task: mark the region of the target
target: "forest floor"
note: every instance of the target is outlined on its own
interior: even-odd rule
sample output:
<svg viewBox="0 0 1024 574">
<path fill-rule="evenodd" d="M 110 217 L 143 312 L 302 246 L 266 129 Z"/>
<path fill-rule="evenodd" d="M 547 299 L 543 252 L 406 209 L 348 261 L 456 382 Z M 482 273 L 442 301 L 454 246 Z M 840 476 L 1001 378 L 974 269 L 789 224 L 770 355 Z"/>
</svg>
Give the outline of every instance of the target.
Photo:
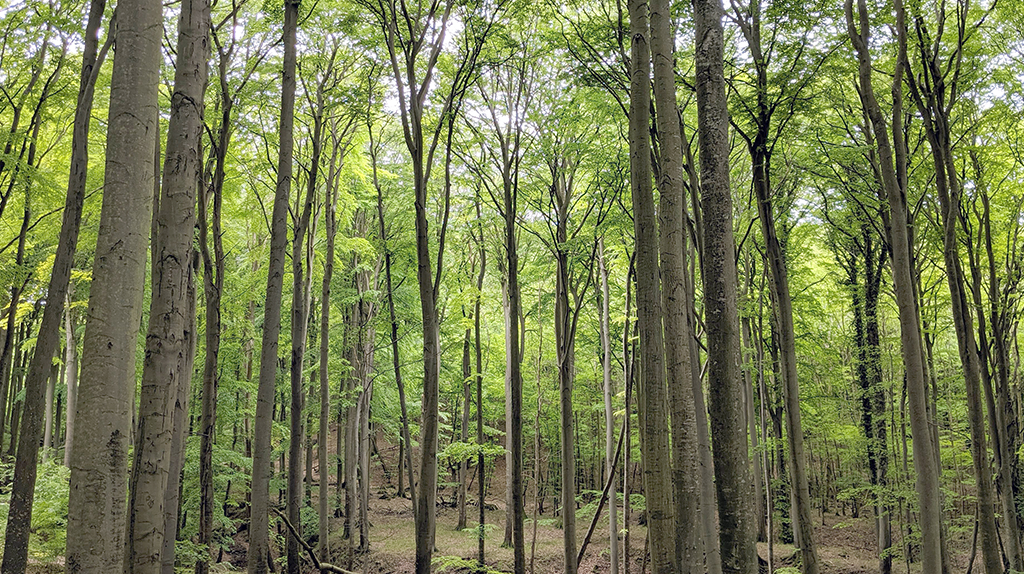
<svg viewBox="0 0 1024 574">
<path fill-rule="evenodd" d="M 398 448 L 380 443 L 382 459 L 389 471 L 386 475 L 376 456 L 372 464 L 371 479 L 369 551 L 347 562 L 347 540 L 342 539 L 343 518 L 332 518 L 330 542 L 334 564 L 365 574 L 413 573 L 415 564 L 415 545 L 412 501 L 396 494 Z M 872 514 L 863 510 L 858 517 L 830 512 L 815 512 L 815 532 L 822 574 L 866 574 L 879 572 Z M 451 479 L 442 474 L 437 519 L 434 559 L 434 573 L 467 574 L 473 572 L 478 547 L 477 530 L 479 512 L 476 502 L 476 481 L 470 487 L 466 530 L 455 530 L 458 516 L 453 489 L 443 481 Z M 537 522 L 535 542 L 531 516 L 534 506 L 533 498 L 528 495 L 525 534 L 527 570 L 539 574 L 563 573 L 563 534 L 558 517 L 552 515 L 552 502 L 549 497 Z M 505 521 L 505 471 L 503 459 L 499 459 L 487 487 L 485 529 L 485 560 L 492 572 L 511 572 L 513 563 L 512 548 L 502 547 Z M 606 505 L 579 569 L 580 574 L 601 574 L 610 572 Z M 947 545 L 951 572 L 967 571 L 972 534 L 962 528 L 950 536 Z M 644 560 L 646 528 L 637 522 L 638 514 L 634 512 L 630 526 L 631 550 L 630 573 L 650 572 Z M 794 547 L 777 543 L 771 550 L 766 543 L 758 543 L 763 574 L 771 553 L 775 572 L 794 565 Z M 224 556 L 223 570 L 245 569 L 245 533 L 236 538 L 236 547 Z M 582 544 L 593 517 L 592 504 L 577 512 L 577 545 Z M 893 562 L 893 573 L 916 574 L 922 571 L 918 563 L 908 565 L 901 558 Z M 901 549 L 900 523 L 893 521 L 893 547 Z"/>
<path fill-rule="evenodd" d="M 413 573 L 415 548 L 411 501 L 405 498 L 371 499 L 370 523 L 370 551 L 348 564 L 345 558 L 347 541 L 341 539 L 341 518 L 332 523 L 332 553 L 335 564 L 365 574 Z M 878 572 L 872 516 L 862 514 L 859 518 L 844 517 L 826 512 L 822 525 L 822 514 L 817 515 L 816 536 L 822 574 L 866 574 Z M 458 514 L 457 509 L 448 505 L 438 507 L 435 561 L 435 573 L 468 574 L 477 554 L 477 538 L 473 525 L 478 521 L 478 507 L 471 503 L 467 510 L 469 530 L 455 531 Z M 536 531 L 535 555 L 533 549 L 533 523 L 528 519 L 525 526 L 527 570 L 541 574 L 555 574 L 563 571 L 562 531 L 548 511 L 539 518 Z M 500 547 L 504 531 L 505 514 L 503 498 L 487 499 L 485 560 L 492 571 L 511 572 L 513 556 L 510 548 Z M 595 532 L 579 569 L 580 574 L 602 574 L 610 571 L 607 537 L 607 508 Z M 631 529 L 631 573 L 649 572 L 644 563 L 644 542 L 646 528 L 633 522 Z M 951 572 L 966 572 L 970 542 L 968 533 L 947 546 L 950 552 Z M 774 571 L 794 565 L 793 546 L 777 544 L 772 548 Z M 244 543 L 240 539 L 238 545 L 225 558 L 233 563 L 234 569 L 244 570 L 245 552 Z M 591 521 L 592 515 L 577 518 L 577 543 L 581 544 Z M 921 570 L 919 564 L 906 565 L 902 560 L 893 563 L 893 572 L 917 574 Z M 758 543 L 758 551 L 763 561 L 770 559 L 767 543 Z M 901 545 L 898 533 L 894 533 L 894 545 Z M 214 572 L 233 569 L 225 564 Z M 767 571 L 762 563 L 762 573 Z"/>
<path fill-rule="evenodd" d="M 346 558 L 348 541 L 342 538 L 343 518 L 331 518 L 331 563 L 364 574 L 396 574 L 414 571 L 415 542 L 411 500 L 397 496 L 396 475 L 397 447 L 379 444 L 384 464 L 391 471 L 386 474 L 375 456 L 371 472 L 371 498 L 369 506 L 369 552 L 355 556 L 350 564 Z M 822 574 L 865 574 L 879 572 L 873 522 L 869 511 L 862 511 L 859 517 L 815 511 L 815 533 Z M 476 533 L 479 511 L 476 502 L 476 482 L 471 485 L 467 510 L 468 530 L 455 530 L 458 517 L 453 490 L 443 474 L 437 513 L 436 545 L 434 567 L 435 573 L 464 574 L 473 572 L 478 544 Z M 527 570 L 536 574 L 562 573 L 563 551 L 560 518 L 552 516 L 552 500 L 548 498 L 535 530 L 531 517 L 534 507 L 533 498 L 528 496 L 525 532 Z M 500 458 L 487 488 L 485 528 L 485 559 L 492 572 L 512 572 L 512 548 L 501 547 L 505 522 L 505 462 Z M 601 574 L 609 572 L 608 525 L 606 505 L 579 569 L 580 574 Z M 947 548 L 952 572 L 966 572 L 968 567 L 972 532 L 962 523 L 948 538 Z M 243 526 L 232 547 L 222 554 L 222 561 L 211 568 L 214 573 L 245 571 L 247 532 Z M 646 528 L 637 522 L 638 514 L 634 512 L 630 525 L 631 550 L 630 573 L 650 572 L 644 560 Z M 758 543 L 758 551 L 762 561 L 761 573 L 767 572 L 766 563 L 771 558 L 775 572 L 794 565 L 793 547 L 789 545 Z M 594 503 L 577 512 L 577 545 L 582 544 L 592 520 Z M 63 573 L 63 564 L 36 563 L 29 566 L 29 574 Z M 893 564 L 893 573 L 918 574 L 921 570 L 919 563 L 908 565 L 899 557 Z M 902 549 L 901 525 L 893 520 L 893 547 Z M 313 572 L 312 566 L 305 561 L 306 571 Z M 280 558 L 275 550 L 273 558 Z"/>
</svg>

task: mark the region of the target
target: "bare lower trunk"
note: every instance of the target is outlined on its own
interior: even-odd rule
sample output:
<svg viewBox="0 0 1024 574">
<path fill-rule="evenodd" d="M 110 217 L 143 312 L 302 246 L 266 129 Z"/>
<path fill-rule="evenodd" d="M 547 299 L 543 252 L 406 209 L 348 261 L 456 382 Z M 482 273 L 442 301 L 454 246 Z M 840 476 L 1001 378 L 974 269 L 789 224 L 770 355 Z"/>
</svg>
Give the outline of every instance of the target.
<svg viewBox="0 0 1024 574">
<path fill-rule="evenodd" d="M 689 323 L 689 309 L 692 303 L 692 295 L 687 287 L 687 251 L 682 137 L 676 100 L 673 31 L 672 19 L 668 0 L 653 0 L 651 4 L 651 43 L 654 65 L 654 89 L 661 154 L 658 186 L 660 194 L 659 232 L 665 343 L 665 354 L 669 407 L 671 414 L 672 475 L 675 521 L 674 529 L 676 560 L 681 572 L 703 572 L 704 543 L 701 529 L 693 526 L 699 522 L 701 511 L 699 460 L 695 406 L 691 383 L 692 372 L 690 346 L 692 329 Z"/>
<path fill-rule="evenodd" d="M 78 340 L 75 333 L 75 326 L 74 314 L 71 309 L 70 300 L 70 288 L 66 301 L 66 308 L 64 324 L 65 330 L 65 380 L 67 387 L 65 414 L 64 466 L 70 466 L 70 460 L 73 447 L 75 420 L 77 408 L 78 380 L 78 352 L 77 348 Z"/>
<path fill-rule="evenodd" d="M 141 312 L 154 178 L 152 152 L 157 131 L 157 88 L 159 77 L 161 26 L 161 3 L 148 0 L 132 1 L 119 7 L 117 36 L 118 46 L 111 84 L 107 155 L 103 203 L 83 349 L 75 444 L 72 452 L 66 566 L 68 572 L 121 572 L 125 553 L 125 503 L 128 442 L 131 431 L 132 396 L 135 385 L 135 355 Z"/>
<path fill-rule="evenodd" d="M 641 414 L 641 448 L 644 470 L 644 490 L 647 502 L 652 571 L 656 574 L 665 574 L 678 571 L 674 541 L 675 525 L 666 402 L 664 340 L 662 333 L 662 309 L 659 276 L 657 227 L 651 182 L 649 123 L 651 54 L 649 43 L 649 17 L 647 4 L 637 0 L 630 0 L 629 7 L 631 46 L 629 133 L 632 195 L 636 245 L 637 306 L 640 335 L 641 380 L 638 391 Z"/>
<path fill-rule="evenodd" d="M 896 145 L 895 150 L 890 144 L 887 122 L 874 95 L 871 57 L 868 50 L 869 20 L 866 2 L 859 0 L 856 20 L 852 0 L 846 0 L 845 9 L 849 35 L 858 54 L 861 101 L 869 120 L 877 148 L 883 188 L 888 200 L 890 224 L 891 265 L 901 326 L 901 340 L 912 431 L 914 438 L 913 451 L 922 538 L 921 558 L 925 572 L 944 572 L 945 565 L 942 546 L 941 519 L 941 505 L 939 489 L 939 467 L 930 425 L 923 348 L 914 291 L 905 191 L 900 184 L 906 178 L 898 178 L 897 170 L 905 174 L 900 160 L 905 157 L 902 144 L 902 113 L 900 106 L 902 98 L 903 65 L 906 55 L 905 37 L 900 40 L 900 56 L 897 60 L 893 83 L 894 105 L 892 127 Z M 898 1 L 898 28 L 902 27 L 902 9 Z"/>
<path fill-rule="evenodd" d="M 696 36 L 696 71 L 704 240 L 702 263 L 706 313 L 711 426 L 723 572 L 753 574 L 758 571 L 756 548 L 756 529 L 743 404 L 742 375 L 739 356 L 741 346 L 737 302 L 737 277 L 729 169 L 728 115 L 726 107 L 723 55 L 722 7 L 719 0 L 694 0 Z"/>
<path fill-rule="evenodd" d="M 608 274 L 604 249 L 603 237 L 599 245 L 599 269 L 601 285 L 601 319 L 600 334 L 602 349 L 602 367 L 605 425 L 606 429 L 605 454 L 607 479 L 611 486 L 609 493 L 610 500 L 609 513 L 609 558 L 611 574 L 618 574 L 619 564 L 619 557 L 616 482 L 615 466 L 613 462 L 614 438 L 614 409 L 612 401 L 614 390 L 611 375 L 610 309 Z M 539 386 L 539 357 L 538 359 L 538 390 Z M 538 395 L 538 418 L 540 411 L 540 404 Z M 540 455 L 536 452 L 535 457 Z"/>
<path fill-rule="evenodd" d="M 131 483 L 126 564 L 126 573 L 160 573 L 165 529 L 164 505 L 173 455 L 176 400 L 179 390 L 191 377 L 191 361 L 183 360 L 191 351 L 193 303 L 192 279 L 193 241 L 197 184 L 201 167 L 200 148 L 203 131 L 203 94 L 206 87 L 208 50 L 209 6 L 205 0 L 191 0 L 183 4 L 179 24 L 175 84 L 171 99 L 171 116 L 167 134 L 166 157 L 154 239 L 155 267 L 139 407 L 139 421 Z"/>
<path fill-rule="evenodd" d="M 185 340 L 186 352 L 183 356 L 179 357 L 181 374 L 175 392 L 173 414 L 173 430 L 168 480 L 164 495 L 164 540 L 161 555 L 161 574 L 174 574 L 176 558 L 175 547 L 178 532 L 182 490 L 181 485 L 182 473 L 185 460 L 185 449 L 188 436 L 188 417 L 192 378 L 197 341 L 196 334 L 196 296 L 194 266 L 189 276 L 186 298 L 187 303 Z"/>
<path fill-rule="evenodd" d="M 252 488 L 252 502 L 250 514 L 249 547 L 247 554 L 247 567 L 249 574 L 263 574 L 267 572 L 270 548 L 268 539 L 269 483 L 271 472 L 271 432 L 275 382 L 277 374 L 282 295 L 287 238 L 287 217 L 292 175 L 293 129 L 296 79 L 296 33 L 299 3 L 289 0 L 284 3 L 284 46 L 282 102 L 280 125 L 280 142 L 277 171 L 277 182 L 271 219 L 271 239 L 260 368 L 254 434 Z"/>
</svg>

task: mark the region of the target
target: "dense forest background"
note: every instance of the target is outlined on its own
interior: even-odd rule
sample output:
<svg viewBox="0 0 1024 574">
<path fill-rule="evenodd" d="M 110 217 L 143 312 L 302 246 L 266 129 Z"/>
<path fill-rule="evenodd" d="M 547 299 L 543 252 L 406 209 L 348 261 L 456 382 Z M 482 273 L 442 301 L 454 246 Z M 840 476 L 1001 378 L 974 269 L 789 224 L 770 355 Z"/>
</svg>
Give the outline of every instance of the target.
<svg viewBox="0 0 1024 574">
<path fill-rule="evenodd" d="M 812 1 L 524 0 L 175 0 L 9 0 L 0 9 L 0 499 L 3 572 L 392 572 L 861 572 L 1024 572 L 1024 486 L 1020 331 L 1024 269 L 1024 17 L 1017 2 L 974 0 Z"/>
</svg>

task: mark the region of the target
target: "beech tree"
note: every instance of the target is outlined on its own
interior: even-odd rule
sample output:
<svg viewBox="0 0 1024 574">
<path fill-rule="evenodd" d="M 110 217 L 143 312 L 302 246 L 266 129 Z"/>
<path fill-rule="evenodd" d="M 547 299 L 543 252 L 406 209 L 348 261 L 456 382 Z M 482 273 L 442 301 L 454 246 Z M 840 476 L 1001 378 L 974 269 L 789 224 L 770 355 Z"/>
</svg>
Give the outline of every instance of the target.
<svg viewBox="0 0 1024 574">
<path fill-rule="evenodd" d="M 128 442 L 132 434 L 132 396 L 135 378 L 135 348 L 141 313 L 154 175 L 152 152 L 157 134 L 157 85 L 159 72 L 161 3 L 141 1 L 121 6 L 111 87 L 102 213 L 97 248 L 82 355 L 82 367 L 77 405 L 75 449 L 72 453 L 68 526 L 67 569 L 72 572 L 107 571 L 121 570 L 125 556 L 125 502 Z"/>
</svg>

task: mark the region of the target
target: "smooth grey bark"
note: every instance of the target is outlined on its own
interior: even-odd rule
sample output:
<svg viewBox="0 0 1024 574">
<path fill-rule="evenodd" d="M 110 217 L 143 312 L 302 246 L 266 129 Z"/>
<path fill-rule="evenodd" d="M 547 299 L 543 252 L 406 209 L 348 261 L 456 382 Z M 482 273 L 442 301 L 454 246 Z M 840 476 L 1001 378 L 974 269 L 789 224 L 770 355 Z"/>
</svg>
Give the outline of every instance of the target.
<svg viewBox="0 0 1024 574">
<path fill-rule="evenodd" d="M 51 376 L 47 378 L 44 401 L 45 408 L 43 429 L 42 460 L 45 464 L 49 459 L 50 453 L 52 446 L 52 437 L 54 417 L 54 394 L 57 381 L 58 373 L 55 365 L 51 372 Z"/>
<path fill-rule="evenodd" d="M 462 357 L 462 411 L 460 421 L 460 440 L 463 444 L 468 442 L 469 434 L 469 421 L 471 401 L 471 392 L 472 368 L 471 357 L 472 327 L 464 329 Z M 460 461 L 458 471 L 457 505 L 458 519 L 455 530 L 460 531 L 466 528 L 467 520 L 466 508 L 467 494 L 467 488 L 466 484 L 469 468 L 468 458 Z M 470 266 L 475 268 L 475 260 Z M 463 318 L 468 319 L 465 314 L 464 307 Z M 476 270 L 471 268 L 471 272 Z"/>
<path fill-rule="evenodd" d="M 183 3 L 179 21 L 176 68 L 159 204 L 155 220 L 156 235 L 153 239 L 154 274 L 139 406 L 138 426 L 130 484 L 128 534 L 125 564 L 126 573 L 155 574 L 161 572 L 164 535 L 164 503 L 171 467 L 176 399 L 179 385 L 191 377 L 191 363 L 182 359 L 190 352 L 191 326 L 194 308 L 190 301 L 196 192 L 200 179 L 204 100 L 209 52 L 209 5 L 207 0 L 190 0 Z"/>
<path fill-rule="evenodd" d="M 285 259 L 287 244 L 287 218 L 292 176 L 292 162 L 294 143 L 293 132 L 296 79 L 296 35 L 299 1 L 286 0 L 284 8 L 284 52 L 282 82 L 282 101 L 276 188 L 271 219 L 271 242 L 264 316 L 254 435 L 251 507 L 250 513 L 249 546 L 247 554 L 247 569 L 249 574 L 264 574 L 268 571 L 269 549 L 268 529 L 269 517 L 269 483 L 271 471 L 271 427 L 277 369 Z"/>
<path fill-rule="evenodd" d="M 482 389 L 483 384 L 481 330 L 481 292 L 479 288 L 474 304 L 474 327 L 476 398 L 477 407 L 476 418 L 476 436 L 477 444 L 482 446 L 484 442 L 483 424 Z M 478 565 L 483 566 L 485 557 L 485 540 L 484 533 L 486 508 L 485 503 L 485 468 L 483 451 L 480 451 L 477 456 L 478 506 L 478 551 L 477 555 Z M 478 287 L 482 287 L 486 269 L 486 250 L 484 246 L 484 235 L 483 231 L 479 197 L 477 197 L 475 203 L 478 225 L 479 235 L 471 233 L 480 251 L 481 257 L 481 264 L 477 282 Z"/>
<path fill-rule="evenodd" d="M 336 122 L 332 127 L 332 140 L 333 144 L 327 179 L 328 193 L 325 218 L 326 244 L 321 294 L 319 357 L 318 377 L 320 404 L 320 414 L 317 447 L 319 470 L 318 513 L 318 545 L 317 554 L 321 560 L 327 560 L 329 556 L 329 497 L 330 475 L 328 460 L 330 405 L 329 350 L 330 337 L 331 283 L 333 276 L 337 230 L 337 212 L 339 189 L 338 176 L 346 154 L 346 145 L 340 142 Z M 376 174 L 374 170 L 374 183 L 376 187 Z M 341 477 L 337 476 L 339 486 Z"/>
<path fill-rule="evenodd" d="M 703 225 L 703 249 L 702 264 L 707 332 L 709 404 L 723 572 L 753 574 L 758 571 L 753 493 L 743 405 L 743 378 L 740 362 L 741 336 L 739 328 L 737 300 L 737 274 L 733 233 L 732 202 L 729 174 L 729 123 L 724 81 L 722 8 L 720 0 L 693 0 L 696 35 L 695 52 Z"/>
<path fill-rule="evenodd" d="M 684 165 L 681 123 L 676 101 L 675 72 L 675 52 L 672 34 L 674 30 L 669 0 L 651 0 L 651 45 L 654 74 L 654 93 L 657 112 L 656 120 L 661 156 L 657 175 L 660 203 L 658 211 L 665 355 L 669 408 L 671 416 L 672 479 L 675 520 L 674 528 L 676 560 L 681 573 L 704 571 L 704 542 L 701 528 L 696 528 L 702 511 L 698 443 L 694 395 L 691 383 L 692 371 L 690 345 L 693 330 L 689 322 L 689 312 L 693 297 L 688 287 L 687 234 L 685 218 Z"/>
<path fill-rule="evenodd" d="M 555 342 L 558 373 L 560 424 L 561 500 L 564 562 L 563 567 L 565 574 L 577 574 L 576 512 L 576 495 L 577 465 L 575 448 L 572 394 L 575 380 L 575 315 L 569 301 L 570 280 L 569 273 L 569 253 L 566 245 L 568 238 L 567 229 L 573 190 L 571 180 L 566 181 L 566 174 L 553 166 L 552 170 L 553 181 L 551 187 L 556 219 L 555 243 L 556 275 L 555 310 Z M 563 162 L 555 160 L 551 165 L 556 166 Z"/>
<path fill-rule="evenodd" d="M 946 566 L 942 548 L 941 517 L 941 503 L 939 489 L 939 466 L 936 457 L 937 449 L 930 426 L 923 348 L 914 290 L 914 282 L 907 219 L 907 205 L 905 191 L 900 184 L 906 179 L 898 176 L 897 171 L 906 174 L 899 159 L 905 159 L 902 142 L 902 86 L 906 47 L 905 38 L 900 34 L 900 55 L 897 59 L 893 82 L 893 137 L 897 138 L 895 151 L 890 143 L 888 125 L 875 96 L 872 80 L 872 61 L 868 46 L 870 20 L 865 0 L 858 0 L 856 18 L 853 9 L 853 0 L 845 0 L 845 11 L 849 36 L 858 55 L 861 103 L 869 119 L 877 151 L 882 183 L 889 205 L 890 258 L 901 327 L 901 341 L 913 442 L 913 452 L 922 539 L 920 558 L 925 572 L 943 572 Z M 902 27 L 903 12 L 897 9 L 897 29 Z"/>
<path fill-rule="evenodd" d="M 333 56 L 317 87 L 313 107 L 313 127 L 310 135 L 312 148 L 307 176 L 307 187 L 303 198 L 301 193 L 295 200 L 291 250 L 292 276 L 290 373 L 290 424 L 287 481 L 287 501 L 288 519 L 302 536 L 301 511 L 303 504 L 303 447 L 305 432 L 303 421 L 304 398 L 303 377 L 310 311 L 310 282 L 312 273 L 305 248 L 307 239 L 312 244 L 316 221 L 311 219 L 315 200 L 322 152 L 324 112 L 324 94 L 333 64 Z M 291 574 L 299 574 L 301 567 L 300 545 L 297 537 L 289 537 L 287 543 L 287 571 Z"/>
<path fill-rule="evenodd" d="M 642 407 L 641 427 L 644 485 L 647 507 L 652 573 L 667 574 L 678 570 L 674 540 L 675 524 L 666 402 L 664 339 L 662 332 L 662 307 L 659 274 L 657 226 L 651 179 L 651 144 L 649 134 L 651 86 L 651 61 L 648 4 L 641 0 L 630 0 L 628 4 L 631 41 L 630 91 L 629 114 L 630 179 L 636 249 L 637 317 L 640 333 L 641 378 L 638 393 Z"/>
<path fill-rule="evenodd" d="M 77 409 L 78 379 L 78 340 L 75 333 L 76 324 L 75 315 L 71 303 L 71 295 L 73 291 L 73 286 L 69 285 L 68 292 L 65 296 L 65 305 L 66 309 L 64 318 L 65 340 L 65 356 L 64 354 L 66 392 L 64 453 L 63 462 L 64 466 L 69 467 L 74 437 L 75 417 Z"/>
<path fill-rule="evenodd" d="M 611 373 L 610 312 L 610 294 L 603 236 L 599 241 L 598 259 L 601 288 L 601 305 L 600 334 L 602 354 L 601 360 L 606 433 L 605 449 L 606 471 L 611 486 L 608 494 L 611 501 L 609 508 L 609 558 L 611 574 L 618 574 L 619 564 L 619 543 L 618 532 L 616 482 L 616 467 L 613 460 L 615 447 L 614 430 L 614 410 L 612 400 L 614 389 Z M 540 403 L 538 395 L 538 430 L 539 424 Z M 540 357 L 538 357 L 538 393 L 539 391 L 539 371 Z M 540 457 L 538 451 L 534 458 Z"/>
<path fill-rule="evenodd" d="M 189 427 L 188 415 L 191 392 L 191 386 L 197 343 L 197 308 L 195 279 L 196 257 L 193 256 L 187 285 L 186 302 L 188 308 L 186 312 L 187 322 L 184 337 L 185 353 L 177 358 L 181 365 L 179 369 L 182 374 L 176 385 L 173 409 L 173 430 L 168 479 L 164 494 L 164 538 L 161 554 L 161 574 L 174 574 L 176 559 L 175 546 L 180 524 L 179 517 L 181 509 L 182 481 Z"/>
<path fill-rule="evenodd" d="M 103 200 L 84 341 L 74 445 L 72 452 L 66 566 L 68 573 L 120 571 L 124 565 L 125 505 L 128 442 L 131 431 L 132 396 L 135 385 L 135 352 L 140 321 L 154 177 L 152 152 L 157 132 L 157 89 L 159 78 L 162 3 L 152 0 L 130 0 L 119 4 L 116 54 L 111 85 Z"/>
</svg>

